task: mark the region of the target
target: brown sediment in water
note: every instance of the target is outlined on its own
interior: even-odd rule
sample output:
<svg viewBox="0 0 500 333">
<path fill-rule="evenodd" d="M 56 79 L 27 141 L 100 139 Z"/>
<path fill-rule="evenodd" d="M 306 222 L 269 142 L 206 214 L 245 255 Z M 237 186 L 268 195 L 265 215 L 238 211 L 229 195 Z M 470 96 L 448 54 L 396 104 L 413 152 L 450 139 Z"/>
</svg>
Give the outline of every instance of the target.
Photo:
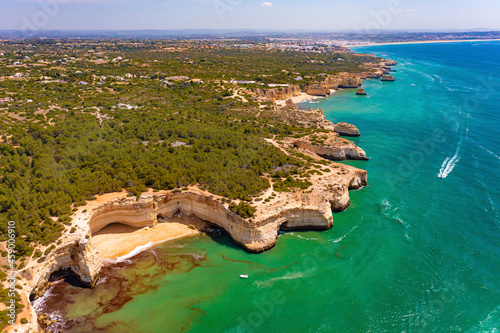
<svg viewBox="0 0 500 333">
<path fill-rule="evenodd" d="M 117 329 L 121 328 L 126 329 L 126 324 L 117 321 L 102 327 L 96 326 L 96 320 L 103 315 L 118 311 L 137 296 L 156 291 L 159 286 L 157 282 L 168 273 L 187 273 L 200 265 L 204 258 L 190 254 L 182 253 L 175 255 L 168 255 L 160 250 L 154 249 L 139 253 L 132 262 L 128 260 L 110 265 L 103 266 L 101 272 L 101 280 L 93 289 L 74 286 L 64 281 L 64 276 L 60 276 L 58 281 L 54 282 L 43 297 L 35 301 L 35 307 L 57 321 L 51 325 L 41 327 L 47 332 L 58 332 L 62 331 L 71 332 L 107 332 L 112 328 Z M 82 297 L 93 302 L 96 307 L 80 317 L 71 317 L 69 312 L 72 305 L 78 302 Z M 37 305 L 39 301 L 42 305 Z"/>
</svg>

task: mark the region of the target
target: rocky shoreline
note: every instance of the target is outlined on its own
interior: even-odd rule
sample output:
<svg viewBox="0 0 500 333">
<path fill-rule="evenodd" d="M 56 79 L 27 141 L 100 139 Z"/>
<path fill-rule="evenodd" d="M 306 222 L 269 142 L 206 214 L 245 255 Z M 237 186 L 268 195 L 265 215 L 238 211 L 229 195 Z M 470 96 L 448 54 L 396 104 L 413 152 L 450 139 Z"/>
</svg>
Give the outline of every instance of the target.
<svg viewBox="0 0 500 333">
<path fill-rule="evenodd" d="M 92 240 L 92 234 L 112 223 L 121 223 L 135 227 L 146 227 L 154 229 L 158 222 L 158 217 L 168 219 L 179 212 L 189 216 L 193 215 L 213 225 L 225 230 L 233 240 L 247 251 L 255 253 L 263 252 L 273 247 L 276 243 L 280 230 L 308 229 L 313 230 L 327 230 L 333 226 L 333 212 L 344 211 L 350 204 L 348 190 L 358 189 L 367 184 L 367 171 L 340 164 L 315 180 L 310 191 L 284 192 L 270 200 L 259 205 L 253 218 L 245 219 L 231 211 L 224 199 L 194 187 L 184 191 L 169 191 L 143 194 L 138 200 L 134 197 L 115 199 L 83 213 L 84 206 L 77 212 L 72 227 L 77 229 L 75 233 L 65 235 L 64 242 L 53 250 L 42 263 L 36 263 L 21 272 L 22 281 L 28 283 L 20 292 L 32 300 L 42 295 L 50 285 L 49 280 L 52 274 L 60 270 L 70 270 L 85 286 L 92 287 L 98 282 L 102 259 Z M 39 332 L 37 316 L 30 304 L 25 304 L 29 309 L 31 316 L 30 324 L 19 326 L 17 332 Z"/>
<path fill-rule="evenodd" d="M 372 63 L 364 64 L 362 67 L 366 68 L 366 71 L 358 73 L 348 73 L 344 72 L 333 75 L 326 76 L 320 81 L 311 83 L 302 89 L 297 85 L 290 85 L 281 88 L 263 89 L 259 88 L 251 89 L 243 89 L 244 92 L 252 97 L 256 102 L 273 102 L 275 109 L 288 108 L 297 108 L 296 101 L 302 101 L 314 98 L 326 98 L 339 89 L 356 89 L 356 95 L 367 95 L 367 92 L 362 88 L 363 80 L 370 79 L 380 79 L 382 82 L 387 81 L 395 81 L 395 77 L 389 74 L 395 71 L 391 68 L 397 64 L 395 60 L 382 59 L 379 63 Z"/>
</svg>

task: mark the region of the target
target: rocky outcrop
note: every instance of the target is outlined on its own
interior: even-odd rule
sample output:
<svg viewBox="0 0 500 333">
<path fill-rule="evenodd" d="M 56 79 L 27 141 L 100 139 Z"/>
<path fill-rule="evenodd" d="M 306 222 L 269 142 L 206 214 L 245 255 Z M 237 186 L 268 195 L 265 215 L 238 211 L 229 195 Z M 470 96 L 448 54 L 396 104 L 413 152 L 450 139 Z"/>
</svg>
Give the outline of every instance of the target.
<svg viewBox="0 0 500 333">
<path fill-rule="evenodd" d="M 302 110 L 298 110 L 294 112 L 287 115 L 288 117 L 289 123 L 311 128 L 319 128 L 328 130 L 333 131 L 335 127 L 333 123 L 326 119 L 324 115 L 324 111 L 320 108 L 316 109 L 316 110 L 310 108 L 306 111 Z"/>
<path fill-rule="evenodd" d="M 364 74 L 366 78 L 381 78 L 383 76 L 383 72 L 381 70 L 377 70 L 373 72 L 366 72 L 362 73 Z"/>
<path fill-rule="evenodd" d="M 301 88 L 297 85 L 291 85 L 282 88 L 262 89 L 258 89 L 246 90 L 245 92 L 251 95 L 258 97 L 262 97 L 267 99 L 271 101 L 282 100 L 286 100 L 292 97 L 301 95 Z"/>
<path fill-rule="evenodd" d="M 362 66 L 370 70 L 369 71 L 363 73 L 366 77 L 367 78 L 379 78 L 383 77 L 384 73 L 385 75 L 390 74 L 390 73 L 396 71 L 391 68 L 391 67 L 397 65 L 397 62 L 392 60 L 384 59 L 380 59 L 382 60 L 378 63 L 367 63 Z"/>
<path fill-rule="evenodd" d="M 361 96 L 367 95 L 366 91 L 364 90 L 366 89 L 358 88 L 356 92 L 356 95 L 363 95 Z"/>
<path fill-rule="evenodd" d="M 362 80 L 358 77 L 352 76 L 350 77 L 342 77 L 339 81 L 338 87 L 341 88 L 357 88 L 362 85 Z"/>
<path fill-rule="evenodd" d="M 348 159 L 355 160 L 368 160 L 364 151 L 352 142 L 343 138 L 339 138 L 337 133 L 329 132 L 331 133 L 322 133 L 318 136 L 314 135 L 295 140 L 293 141 L 293 145 L 300 148 L 305 149 L 327 159 L 334 160 L 344 160 Z"/>
<path fill-rule="evenodd" d="M 319 87 L 320 86 L 327 89 L 328 91 L 333 90 L 335 90 L 339 88 L 339 79 L 335 76 L 329 76 L 319 83 Z"/>
<path fill-rule="evenodd" d="M 329 76 L 320 82 L 307 86 L 306 93 L 308 94 L 318 96 L 326 96 L 330 94 L 331 90 L 335 90 L 341 88 L 357 88 L 362 85 L 362 81 L 361 77 L 364 75 L 356 74 L 341 73 L 334 76 Z"/>
<path fill-rule="evenodd" d="M 324 112 L 321 108 L 315 109 L 310 108 L 307 110 L 301 110 L 297 109 L 293 110 L 276 110 L 272 111 L 272 116 L 276 119 L 287 124 L 311 128 L 319 128 L 335 132 L 342 136 L 356 137 L 360 136 L 360 132 L 354 125 L 343 122 L 335 124 L 325 118 Z"/>
<path fill-rule="evenodd" d="M 329 95 L 330 94 L 330 90 L 329 89 L 324 87 L 319 84 L 315 84 L 317 85 L 309 85 L 307 88 L 306 92 L 308 95 L 325 97 Z"/>
<path fill-rule="evenodd" d="M 62 269 L 70 269 L 81 281 L 86 286 L 93 287 L 97 282 L 101 265 L 101 258 L 96 248 L 92 243 L 90 234 L 89 233 L 82 237 L 69 239 L 65 241 L 63 245 L 56 247 L 36 268 L 24 273 L 34 278 L 29 280 L 32 284 L 30 294 L 31 298 L 35 298 L 42 294 L 48 286 L 48 282 L 51 275 L 55 272 Z"/>
<path fill-rule="evenodd" d="M 388 74 L 384 75 L 383 75 L 381 79 L 381 81 L 395 81 L 395 77 L 391 75 L 386 75 Z"/>
<path fill-rule="evenodd" d="M 342 136 L 355 137 L 359 137 L 360 133 L 356 126 L 348 123 L 342 122 L 335 124 L 334 129 L 335 132 Z"/>
<path fill-rule="evenodd" d="M 287 99 L 286 102 L 285 106 L 286 108 L 290 108 L 297 109 L 297 105 L 294 103 L 292 99 Z"/>
<path fill-rule="evenodd" d="M 389 67 L 397 65 L 397 61 L 394 60 L 384 59 L 383 62 L 385 65 L 386 66 L 391 66 Z"/>
</svg>

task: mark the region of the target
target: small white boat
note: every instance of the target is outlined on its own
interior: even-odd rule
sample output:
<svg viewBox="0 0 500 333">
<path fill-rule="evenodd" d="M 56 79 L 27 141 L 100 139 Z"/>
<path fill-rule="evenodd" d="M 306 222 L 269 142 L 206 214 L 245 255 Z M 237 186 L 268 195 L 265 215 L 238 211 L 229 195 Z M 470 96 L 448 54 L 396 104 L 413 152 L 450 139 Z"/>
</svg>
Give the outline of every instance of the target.
<svg viewBox="0 0 500 333">
<path fill-rule="evenodd" d="M 415 84 L 411 84 L 412 88 L 413 87 L 417 86 Z"/>
<path fill-rule="evenodd" d="M 248 279 L 248 275 L 244 274 L 245 275 L 240 275 L 240 278 L 244 279 Z"/>
</svg>

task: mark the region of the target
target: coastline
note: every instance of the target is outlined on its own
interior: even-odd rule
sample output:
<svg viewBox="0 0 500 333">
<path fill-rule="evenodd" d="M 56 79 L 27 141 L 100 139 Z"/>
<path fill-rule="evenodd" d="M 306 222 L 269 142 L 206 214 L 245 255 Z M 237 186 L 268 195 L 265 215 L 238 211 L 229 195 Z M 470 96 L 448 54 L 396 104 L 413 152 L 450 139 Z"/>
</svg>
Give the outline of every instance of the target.
<svg viewBox="0 0 500 333">
<path fill-rule="evenodd" d="M 334 94 L 338 90 L 331 90 L 331 95 L 327 96 L 318 96 L 312 95 L 302 92 L 301 95 L 292 97 L 290 98 L 294 104 L 298 104 L 312 101 L 314 100 L 325 99 L 329 97 Z M 276 100 L 276 105 L 279 107 L 285 107 L 286 105 L 287 100 Z"/>
<path fill-rule="evenodd" d="M 160 222 L 156 226 L 148 228 L 133 227 L 123 224 L 113 223 L 96 232 L 92 237 L 93 242 L 100 254 L 103 260 L 111 260 L 120 257 L 126 256 L 133 252 L 138 248 L 143 247 L 150 243 L 154 246 L 172 240 L 185 237 L 200 235 L 202 229 L 207 226 L 203 221 L 193 216 L 186 216 L 178 213 L 178 215 Z M 96 195 L 96 200 L 90 201 L 84 206 L 79 207 L 74 216 L 75 221 L 87 218 L 86 213 L 100 206 L 113 201 L 126 198 L 128 193 L 126 191 Z M 153 191 L 150 189 L 143 195 L 152 195 Z M 117 248 L 116 244 L 122 244 Z M 157 193 L 165 192 L 164 190 Z"/>
<path fill-rule="evenodd" d="M 302 103 L 307 101 L 309 100 L 313 100 L 322 98 L 326 98 L 325 97 L 310 95 L 306 93 L 302 92 L 301 93 L 299 96 L 294 96 L 290 98 L 294 104 Z M 286 105 L 287 100 L 276 100 L 276 105 L 279 107 L 285 107 Z"/>
<path fill-rule="evenodd" d="M 104 194 L 76 209 L 68 226 L 56 246 L 40 249 L 44 256 L 29 264 L 22 271 L 24 281 L 23 297 L 36 299 L 46 291 L 51 275 L 59 270 L 71 270 L 84 285 L 92 288 L 98 283 L 100 267 L 131 257 L 156 245 L 184 237 L 200 235 L 207 224 L 214 225 L 226 231 L 235 243 L 250 253 L 261 253 L 275 246 L 281 230 L 329 230 L 333 225 L 333 213 L 344 211 L 351 203 L 348 191 L 359 189 L 367 184 L 367 172 L 352 166 L 341 164 L 332 164 L 332 168 L 325 168 L 324 164 L 316 163 L 307 177 L 311 183 L 306 189 L 298 188 L 292 191 L 275 191 L 273 184 L 252 203 L 256 211 L 252 217 L 243 217 L 231 209 L 227 199 L 192 185 L 181 190 L 155 191 L 150 189 L 137 198 L 124 191 Z M 330 154 L 339 160 L 352 159 L 363 151 L 353 144 L 346 146 L 344 138 L 341 147 L 309 145 L 302 147 L 292 141 L 280 143 L 273 141 L 285 154 L 292 147 L 305 154 L 321 161 L 324 155 Z M 325 129 L 333 133 L 335 125 L 325 119 L 322 109 L 312 110 L 297 119 L 300 124 L 316 129 Z M 333 94 L 341 84 L 347 88 L 362 81 L 359 77 L 342 77 L 324 83 L 320 88 L 327 89 Z M 286 100 L 276 100 L 275 104 L 291 102 L 296 104 L 328 97 L 301 93 Z M 29 323 L 37 325 L 37 313 L 29 305 Z"/>
<path fill-rule="evenodd" d="M 349 48 L 356 47 L 365 47 L 378 46 L 395 45 L 416 44 L 424 44 L 445 43 L 449 43 L 470 42 L 479 42 L 496 41 L 500 41 L 500 39 L 468 39 L 466 40 L 440 40 L 418 41 L 401 42 L 387 43 L 377 43 L 366 45 L 359 45 L 349 46 Z"/>
<path fill-rule="evenodd" d="M 452 210 L 443 205 L 432 206 L 432 199 L 443 197 L 426 191 L 435 180 L 426 173 L 418 178 L 422 191 L 428 198 L 412 202 L 405 196 L 399 202 L 400 194 L 420 189 L 413 186 L 395 187 L 390 191 L 382 187 L 397 178 L 397 172 L 390 176 L 375 159 L 370 172 L 372 190 L 381 189 L 370 198 L 370 193 L 359 193 L 354 209 L 336 221 L 336 230 L 318 235 L 311 233 L 282 234 L 280 242 L 284 242 L 282 251 L 272 251 L 266 255 L 266 263 L 271 262 L 274 267 L 287 267 L 286 270 L 264 274 L 247 269 L 253 264 L 229 261 L 219 270 L 205 269 L 204 275 L 187 274 L 177 279 L 176 285 L 170 281 L 163 287 L 173 294 L 188 297 L 177 290 L 187 290 L 199 293 L 199 299 L 210 299 L 204 305 L 205 317 L 197 322 L 201 326 L 217 323 L 231 328 L 234 321 L 225 318 L 237 318 L 243 308 L 247 311 L 241 316 L 245 321 L 251 313 L 261 313 L 262 305 L 245 304 L 251 296 L 265 300 L 269 290 L 279 290 L 293 283 L 301 286 L 296 292 L 287 295 L 287 308 L 271 311 L 270 316 L 276 313 L 282 315 L 311 295 L 318 295 L 317 310 L 321 310 L 325 303 L 340 310 L 323 320 L 321 311 L 307 319 L 307 324 L 315 330 L 322 324 L 345 330 L 365 314 L 367 306 L 376 309 L 368 321 L 376 316 L 385 320 L 374 325 L 377 330 L 406 330 L 412 323 L 416 326 L 422 322 L 410 320 L 416 316 L 432 314 L 431 305 L 450 300 L 436 325 L 438 330 L 460 325 L 465 330 L 477 331 L 495 329 L 495 319 L 498 312 L 493 298 L 488 298 L 494 288 L 495 265 L 487 266 L 491 259 L 486 244 L 469 242 L 472 237 L 483 237 L 484 229 L 473 233 L 470 220 L 459 224 L 460 219 L 454 219 Z M 331 250 L 331 265 L 323 264 L 312 273 L 301 267 L 304 261 L 295 262 L 296 258 L 309 260 L 308 255 L 321 246 Z M 382 157 L 387 151 L 402 152 L 399 142 L 385 135 L 385 129 L 379 129 L 381 138 L 372 138 L 371 152 Z M 189 304 L 189 298 L 185 303 L 177 302 L 168 303 L 174 310 L 171 321 L 178 320 L 183 326 L 191 317 L 181 314 L 181 305 Z M 418 211 L 451 217 L 437 228 L 434 219 L 422 219 Z M 487 220 L 479 223 L 488 230 L 495 230 L 493 211 Z M 217 278 L 228 288 L 213 292 L 211 286 Z M 391 109 L 389 103 L 379 109 L 401 115 L 399 108 Z M 365 123 L 353 121 L 371 135 L 374 130 Z M 422 168 L 433 168 L 434 156 L 427 158 Z M 105 315 L 127 320 L 125 311 Z M 450 177 L 445 183 L 438 181 L 446 189 L 457 180 Z M 270 320 L 269 330 L 279 330 L 282 326 Z M 165 295 L 164 290 L 154 290 L 153 300 Z M 465 245 L 454 246 L 456 239 L 467 239 Z M 406 145 L 412 138 L 410 134 L 399 139 Z M 240 280 L 238 274 L 250 274 L 250 280 Z M 228 257 L 235 252 L 230 249 L 219 252 Z M 235 303 L 223 308 L 218 304 L 226 304 L 232 297 Z M 429 250 L 429 246 L 441 249 L 439 255 Z M 392 156 L 386 159 L 397 166 L 398 160 Z M 478 261 L 469 260 L 472 248 Z M 476 204 L 477 217 L 485 216 Z M 496 233 L 490 232 L 486 240 L 495 239 Z M 424 128 L 418 131 L 420 138 L 425 138 Z M 470 304 L 470 299 L 477 299 L 480 305 Z M 227 260 L 221 256 L 213 256 L 220 260 L 217 264 Z M 219 316 L 223 310 L 227 313 L 223 321 Z M 361 299 L 354 310 L 349 306 Z M 145 303 L 133 303 L 136 309 Z M 325 114 L 332 111 L 325 104 Z M 465 258 L 455 261 L 462 252 Z M 212 280 L 199 277 L 217 276 Z M 247 259 L 235 256 L 229 258 L 241 260 Z M 418 257 L 414 262 L 406 259 Z M 415 123 L 410 118 L 408 126 Z M 409 209 L 402 209 L 404 202 Z M 203 294 L 202 287 L 209 290 Z M 377 146 L 385 149 L 373 150 Z M 444 203 L 454 200 L 453 196 Z M 456 196 L 464 194 L 456 191 Z M 415 291 L 408 294 L 404 290 Z M 285 321 L 293 317 L 293 312 Z M 453 136 L 451 144 L 456 143 Z"/>
<path fill-rule="evenodd" d="M 155 246 L 173 240 L 186 237 L 200 235 L 202 230 L 206 225 L 203 221 L 192 216 L 178 215 L 154 226 L 149 228 L 136 228 L 120 224 L 112 224 L 97 232 L 92 237 L 93 241 L 103 260 L 111 260 L 122 257 L 127 256 L 148 244 Z M 122 244 L 118 248 L 116 244 Z"/>
</svg>

